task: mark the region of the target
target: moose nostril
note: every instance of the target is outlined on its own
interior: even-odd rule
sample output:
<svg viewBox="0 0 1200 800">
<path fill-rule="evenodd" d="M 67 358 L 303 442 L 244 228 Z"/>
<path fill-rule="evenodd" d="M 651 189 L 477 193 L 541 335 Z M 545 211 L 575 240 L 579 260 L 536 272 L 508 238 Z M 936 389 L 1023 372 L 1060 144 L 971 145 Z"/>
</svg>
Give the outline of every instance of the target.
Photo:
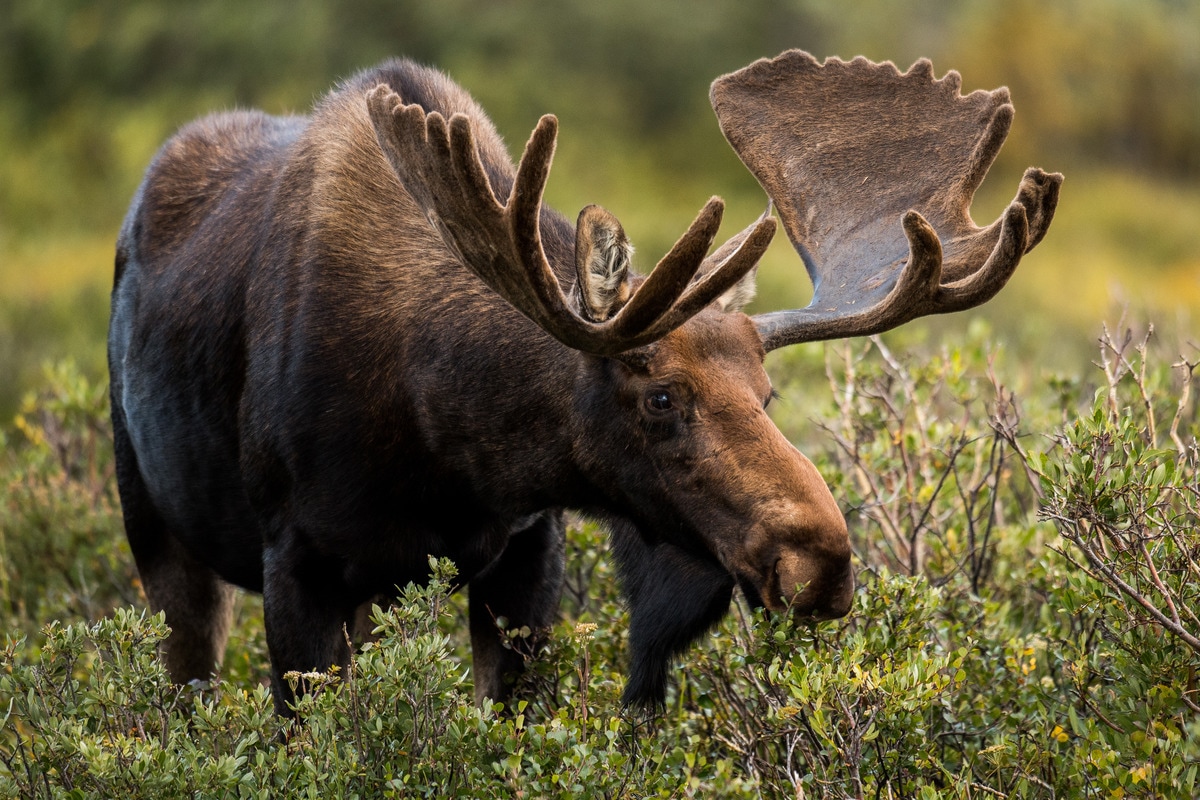
<svg viewBox="0 0 1200 800">
<path fill-rule="evenodd" d="M 850 555 L 824 553 L 820 555 L 810 552 L 785 552 L 772 563 L 764 576 L 763 591 L 771 596 L 764 598 L 769 608 L 778 610 L 777 600 L 800 616 L 808 619 L 827 620 L 846 616 L 852 607 L 855 583 L 855 576 Z"/>
<path fill-rule="evenodd" d="M 801 607 L 812 608 L 814 599 L 820 594 L 820 579 L 819 570 L 810 555 L 800 551 L 783 551 L 771 564 L 765 577 L 764 592 L 770 593 L 768 607 L 778 610 Z"/>
<path fill-rule="evenodd" d="M 772 610 L 778 610 L 786 605 L 790 597 L 783 589 L 783 571 L 780 558 L 777 558 L 768 563 L 762 575 L 761 583 L 756 586 L 756 591 L 765 606 Z"/>
<path fill-rule="evenodd" d="M 840 581 L 835 585 L 830 593 L 830 599 L 828 607 L 829 618 L 838 618 L 846 616 L 852 607 L 856 581 L 852 565 L 848 559 L 844 573 Z"/>
</svg>

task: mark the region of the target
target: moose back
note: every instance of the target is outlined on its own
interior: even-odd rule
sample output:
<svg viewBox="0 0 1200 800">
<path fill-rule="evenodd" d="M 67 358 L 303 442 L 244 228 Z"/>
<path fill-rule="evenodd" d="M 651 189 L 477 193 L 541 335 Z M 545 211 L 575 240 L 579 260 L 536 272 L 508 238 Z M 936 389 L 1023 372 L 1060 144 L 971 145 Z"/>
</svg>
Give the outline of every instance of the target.
<svg viewBox="0 0 1200 800">
<path fill-rule="evenodd" d="M 504 700 L 522 660 L 503 644 L 494 620 L 541 632 L 555 619 L 564 566 L 563 511 L 576 508 L 607 523 L 631 613 L 629 703 L 662 703 L 670 661 L 726 613 L 735 586 L 757 605 L 819 619 L 847 614 L 855 587 L 846 524 L 823 479 L 770 421 L 765 352 L 791 343 L 880 332 L 918 316 L 973 307 L 994 295 L 1050 224 L 1061 176 L 1030 169 L 1003 218 L 985 229 L 973 225 L 966 208 L 1006 135 L 1013 112 L 1005 89 L 961 96 L 956 72 L 936 81 L 924 60 L 902 75 L 889 63 L 826 61 L 792 51 L 716 80 L 711 97 L 726 136 L 768 193 L 817 290 L 809 308 L 746 317 L 756 266 L 776 227 L 769 213 L 712 251 L 723 206 L 715 197 L 646 278 L 631 271 L 631 246 L 616 218 L 597 206 L 586 207 L 575 223 L 540 204 L 558 129 L 554 117 L 542 117 L 516 169 L 487 116 L 463 89 L 437 71 L 406 61 L 389 61 L 343 82 L 303 118 L 228 112 L 187 125 L 160 149 L 133 201 L 118 239 L 109 347 L 117 475 L 127 534 L 149 600 L 173 628 L 163 655 L 175 681 L 208 677 L 223 656 L 235 586 L 262 592 L 276 708 L 286 715 L 292 697 L 282 674 L 349 662 L 345 629 L 362 603 L 428 576 L 430 555 L 453 559 L 468 590 L 476 696 Z"/>
</svg>

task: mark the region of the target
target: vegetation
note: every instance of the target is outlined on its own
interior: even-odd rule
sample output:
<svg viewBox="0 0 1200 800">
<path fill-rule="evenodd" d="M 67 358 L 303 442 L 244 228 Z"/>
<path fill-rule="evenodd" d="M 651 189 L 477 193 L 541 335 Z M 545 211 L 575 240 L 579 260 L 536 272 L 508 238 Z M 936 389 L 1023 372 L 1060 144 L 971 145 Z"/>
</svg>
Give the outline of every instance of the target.
<svg viewBox="0 0 1200 800">
<path fill-rule="evenodd" d="M 9 635 L 0 668 L 0 794 L 24 797 L 417 797 L 1192 797 L 1200 788 L 1200 627 L 1196 554 L 1200 499 L 1196 355 L 1169 365 L 1156 360 L 1146 342 L 1122 333 L 1103 337 L 1098 369 L 1077 378 L 1057 378 L 1023 399 L 1006 387 L 1004 357 L 983 341 L 902 358 L 884 340 L 801 352 L 784 371 L 798 379 L 824 368 L 831 392 L 816 422 L 824 445 L 811 450 L 850 521 L 861 585 L 849 618 L 812 627 L 737 606 L 717 631 L 683 659 L 665 711 L 652 718 L 621 711 L 626 626 L 602 532 L 584 521 L 570 528 L 569 580 L 562 618 L 531 663 L 517 707 L 476 709 L 471 701 L 463 603 L 448 563 L 435 564 L 430 585 L 406 588 L 398 606 L 376 612 L 378 640 L 365 646 L 348 673 L 295 675 L 310 692 L 300 703 L 303 726 L 289 727 L 271 714 L 260 608 L 251 600 L 241 609 L 222 678 L 207 685 L 172 686 L 154 653 L 166 626 L 140 608 L 113 495 L 103 393 L 67 364 L 54 369 L 11 426 L 2 466 L 0 597 Z M 786 410 L 793 386 L 781 380 Z"/>
<path fill-rule="evenodd" d="M 1098 797 L 1197 797 L 1200 766 L 1200 410 L 1195 333 L 1200 271 L 1200 4 L 1153 0 L 871 3 L 763 0 L 524 4 L 475 0 L 161 4 L 144 0 L 11 0 L 0 15 L 0 421 L 0 617 L 7 632 L 0 661 L 0 796 L 27 797 Z M 1019 115 L 1010 141 L 975 206 L 978 220 L 995 216 L 1030 162 L 1068 173 L 1055 227 L 1000 296 L 973 317 L 926 321 L 880 339 L 772 353 L 776 422 L 817 462 L 850 522 L 860 586 L 850 617 L 811 628 L 737 606 L 716 632 L 682 658 L 665 712 L 648 718 L 620 710 L 627 625 L 602 531 L 582 520 L 572 526 L 563 616 L 531 663 L 520 703 L 509 709 L 472 707 L 462 593 L 453 592 L 453 565 L 435 564 L 436 579 L 375 616 L 379 632 L 344 675 L 304 674 L 303 727 L 287 727 L 271 714 L 260 601 L 243 597 L 221 676 L 209 684 L 173 687 L 153 654 L 167 629 L 147 613 L 122 530 L 113 476 L 102 358 L 112 243 L 124 209 L 157 145 L 180 123 L 216 109 L 248 104 L 279 113 L 302 110 L 335 79 L 392 54 L 407 54 L 444 68 L 472 90 L 515 144 L 544 110 L 564 121 L 548 202 L 567 211 L 600 201 L 619 215 L 648 261 L 664 250 L 710 193 L 724 194 L 738 228 L 761 211 L 762 194 L 721 139 L 706 104 L 707 83 L 718 74 L 795 45 L 817 53 L 911 62 L 922 55 L 963 72 L 968 89 L 1010 84 Z M 761 306 L 797 306 L 806 296 L 794 253 L 780 240 L 761 271 Z M 1159 322 L 1154 336 L 1118 326 L 1088 343 L 1113 307 Z"/>
</svg>

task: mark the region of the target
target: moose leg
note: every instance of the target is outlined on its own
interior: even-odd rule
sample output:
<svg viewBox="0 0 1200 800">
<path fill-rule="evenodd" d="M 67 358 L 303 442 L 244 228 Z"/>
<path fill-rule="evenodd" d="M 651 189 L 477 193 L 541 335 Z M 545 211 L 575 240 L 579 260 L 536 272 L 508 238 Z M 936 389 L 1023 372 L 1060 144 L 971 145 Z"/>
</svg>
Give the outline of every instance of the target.
<svg viewBox="0 0 1200 800">
<path fill-rule="evenodd" d="M 117 480 L 127 536 L 150 607 L 155 612 L 163 612 L 171 633 L 161 648 L 161 656 L 173 681 L 183 684 L 193 680 L 208 680 L 223 658 L 232 618 L 234 588 L 220 579 L 211 569 L 197 561 L 168 530 L 165 522 L 154 508 L 141 475 L 120 407 L 114 397 L 113 428 Z"/>
<path fill-rule="evenodd" d="M 672 660 L 720 620 L 728 610 L 735 581 L 718 563 L 699 558 L 676 546 L 664 543 L 649 545 L 627 524 L 612 525 L 612 536 L 617 563 L 630 610 L 630 640 L 631 662 L 630 676 L 622 698 L 623 704 L 652 707 L 664 705 L 668 670 Z"/>
<path fill-rule="evenodd" d="M 175 538 L 165 534 L 150 554 L 145 547 L 135 547 L 130 537 L 140 577 L 152 610 L 163 612 L 171 633 L 160 650 L 171 680 L 181 684 L 194 680 L 208 680 L 221 665 L 231 625 L 235 588 L 221 579 L 210 569 L 194 559 Z"/>
<path fill-rule="evenodd" d="M 555 510 L 544 514 L 531 526 L 513 535 L 502 554 L 469 583 L 469 613 L 476 703 L 481 705 L 487 700 L 505 702 L 511 694 L 513 679 L 523 671 L 527 654 L 534 652 L 556 617 L 564 576 L 564 527 L 562 511 Z M 507 648 L 496 623 L 501 616 L 507 620 L 507 630 L 528 627 L 533 634 L 525 641 L 529 647 Z"/>
<path fill-rule="evenodd" d="M 264 620 L 272 673 L 272 688 L 276 712 L 282 716 L 291 717 L 296 697 L 285 677 L 290 672 L 325 671 L 335 666 L 345 671 L 350 663 L 350 648 L 347 638 L 347 626 L 353 623 L 357 603 L 347 602 L 349 593 L 337 578 L 321 568 L 321 559 L 294 542 L 301 537 L 290 530 L 289 535 L 264 550 L 264 577 L 263 596 Z"/>
</svg>

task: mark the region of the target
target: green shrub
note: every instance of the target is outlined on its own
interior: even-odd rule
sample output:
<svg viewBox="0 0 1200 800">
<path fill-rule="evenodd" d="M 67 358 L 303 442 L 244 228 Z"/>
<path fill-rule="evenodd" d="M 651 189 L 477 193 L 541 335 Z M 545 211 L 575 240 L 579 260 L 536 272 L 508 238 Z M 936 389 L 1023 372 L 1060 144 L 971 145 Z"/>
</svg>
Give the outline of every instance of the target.
<svg viewBox="0 0 1200 800">
<path fill-rule="evenodd" d="M 96 624 L 48 625 L 39 654 L 31 659 L 21 643 L 11 641 L 3 654 L 0 693 L 8 708 L 0 744 L 0 792 L 13 797 L 361 797 L 660 796 L 746 797 L 747 785 L 731 773 L 731 763 L 696 754 L 698 742 L 633 735 L 631 723 L 621 716 L 615 693 L 580 694 L 546 718 L 527 719 L 523 701 L 511 713 L 473 707 L 466 671 L 438 624 L 446 611 L 453 568 L 443 561 L 428 586 L 407 588 L 395 608 L 375 611 L 378 639 L 363 646 L 348 675 L 312 673 L 290 677 L 309 691 L 297 704 L 298 726 L 274 717 L 267 688 L 248 690 L 218 680 L 205 687 L 174 687 L 154 653 L 167 631 L 161 619 L 123 609 Z M 551 659 L 552 667 L 573 672 L 577 664 Z M 576 646 L 587 647 L 586 629 L 573 637 Z"/>
<path fill-rule="evenodd" d="M 0 668 L 0 796 L 37 797 L 1072 797 L 1193 797 L 1200 789 L 1200 699 L 1197 695 L 1200 491 L 1195 363 L 1159 364 L 1144 343 L 1104 336 L 1099 373 L 1049 381 L 1019 400 L 1006 385 L 1003 356 L 977 339 L 935 354 L 898 358 L 882 340 L 827 352 L 834 405 L 819 419 L 829 446 L 812 454 L 846 511 L 861 572 L 853 612 L 843 620 L 811 627 L 735 605 L 731 614 L 683 658 L 664 713 L 650 718 L 620 709 L 627 625 L 601 529 L 573 521 L 563 616 L 529 664 L 515 707 L 478 709 L 471 702 L 463 599 L 450 591 L 453 568 L 442 562 L 426 587 L 407 587 L 395 607 L 376 611 L 377 639 L 363 646 L 346 674 L 293 675 L 305 689 L 296 726 L 274 717 L 265 683 L 266 654 L 258 601 L 245 601 L 221 676 L 206 685 L 173 687 L 153 653 L 166 632 L 162 620 L 128 609 L 137 587 L 121 536 L 107 447 L 103 393 L 65 366 L 50 371 L 46 390 L 23 407 L 0 463 L 4 611 L 11 633 Z M 527 647 L 521 631 L 511 631 L 513 648 Z"/>
<path fill-rule="evenodd" d="M 0 434 L 0 613 L 7 630 L 34 634 L 47 620 L 99 619 L 117 606 L 135 603 L 138 599 L 135 568 L 124 539 L 113 471 L 111 430 L 108 415 L 107 387 L 90 383 L 69 361 L 45 368 L 45 389 L 26 397 L 11 429 Z"/>
<path fill-rule="evenodd" d="M 1060 586 L 1049 599 L 1057 612 L 1058 666 L 1072 698 L 1060 737 L 1069 760 L 1080 765 L 1080 780 L 1113 794 L 1136 791 L 1147 796 L 1195 796 L 1200 759 L 1200 694 L 1195 680 L 1200 663 L 1200 467 L 1200 413 L 1191 397 L 1197 364 L 1182 358 L 1169 368 L 1154 364 L 1148 354 L 1149 334 L 1137 344 L 1127 331 L 1119 340 L 1104 332 L 1100 362 L 1105 374 L 1091 409 L 1062 425 L 1055 450 L 1030 458 L 1043 490 L 1042 515 L 1053 521 L 1063 540 L 1056 549 L 1063 558 Z"/>
</svg>

